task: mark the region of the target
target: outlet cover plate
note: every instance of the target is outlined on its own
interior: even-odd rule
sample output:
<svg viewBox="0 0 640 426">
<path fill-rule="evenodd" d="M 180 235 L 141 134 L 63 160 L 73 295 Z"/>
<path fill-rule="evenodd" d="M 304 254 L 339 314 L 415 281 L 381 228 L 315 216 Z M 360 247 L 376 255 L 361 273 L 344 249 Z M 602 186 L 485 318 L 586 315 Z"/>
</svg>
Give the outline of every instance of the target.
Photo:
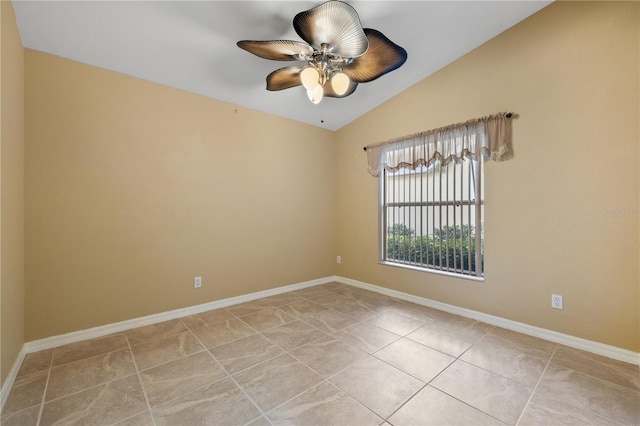
<svg viewBox="0 0 640 426">
<path fill-rule="evenodd" d="M 552 308 L 559 309 L 563 309 L 563 297 L 562 295 L 552 294 L 552 298 L 551 303 Z"/>
</svg>

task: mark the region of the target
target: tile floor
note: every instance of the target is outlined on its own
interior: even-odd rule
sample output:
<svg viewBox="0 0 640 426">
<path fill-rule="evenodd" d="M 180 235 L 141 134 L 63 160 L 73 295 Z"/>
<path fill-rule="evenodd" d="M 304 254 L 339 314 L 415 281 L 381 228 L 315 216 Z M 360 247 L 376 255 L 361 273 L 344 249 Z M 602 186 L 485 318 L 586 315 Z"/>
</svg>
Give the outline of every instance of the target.
<svg viewBox="0 0 640 426">
<path fill-rule="evenodd" d="M 455 425 L 640 424 L 640 377 L 638 367 L 339 283 L 332 283 L 296 291 L 27 355 L 2 413 L 2 426 L 67 424 L 90 425 L 330 425 Z"/>
</svg>

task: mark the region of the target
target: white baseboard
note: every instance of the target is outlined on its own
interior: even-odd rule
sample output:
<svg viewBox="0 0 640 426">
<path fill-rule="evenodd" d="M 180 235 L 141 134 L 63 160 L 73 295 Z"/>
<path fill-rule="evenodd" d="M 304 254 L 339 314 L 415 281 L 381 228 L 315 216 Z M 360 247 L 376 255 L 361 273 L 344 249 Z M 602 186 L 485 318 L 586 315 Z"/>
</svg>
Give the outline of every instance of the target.
<svg viewBox="0 0 640 426">
<path fill-rule="evenodd" d="M 153 324 L 173 319 L 179 318 L 254 300 L 326 283 L 332 282 L 333 276 L 313 280 L 275 288 L 207 303 L 159 313 L 92 328 L 49 337 L 25 343 L 27 353 L 35 352 L 68 344 L 121 332 L 129 329 Z"/>
<path fill-rule="evenodd" d="M 225 307 L 287 292 L 332 282 L 338 282 L 383 294 L 403 300 L 473 319 L 525 334 L 633 364 L 640 365 L 640 353 L 584 339 L 475 311 L 359 281 L 338 276 L 332 276 L 318 279 L 275 288 L 267 290 L 156 314 L 42 339 L 25 343 L 0 391 L 0 411 L 7 399 L 20 367 L 27 354 L 89 339 L 100 337 L 134 328 L 152 324 Z"/>
<path fill-rule="evenodd" d="M 105 325 L 28 342 L 24 344 L 8 376 L 0 390 L 0 413 L 3 408 L 26 354 L 53 348 L 72 343 L 104 336 L 134 328 L 157 323 L 165 321 L 225 307 L 309 287 L 328 283 L 334 281 L 332 276 L 275 288 L 198 305 L 188 307 Z"/>
<path fill-rule="evenodd" d="M 632 364 L 640 365 L 640 353 L 605 344 L 584 339 L 546 329 L 541 328 L 472 310 L 401 292 L 343 277 L 335 276 L 332 280 L 379 293 L 425 306 L 476 320 L 524 334 L 561 344 Z"/>
<path fill-rule="evenodd" d="M 16 359 L 13 364 L 11 369 L 5 381 L 0 390 L 0 413 L 1 413 L 9 394 L 24 359 L 27 353 L 28 353 L 25 345 L 23 345 Z"/>
</svg>

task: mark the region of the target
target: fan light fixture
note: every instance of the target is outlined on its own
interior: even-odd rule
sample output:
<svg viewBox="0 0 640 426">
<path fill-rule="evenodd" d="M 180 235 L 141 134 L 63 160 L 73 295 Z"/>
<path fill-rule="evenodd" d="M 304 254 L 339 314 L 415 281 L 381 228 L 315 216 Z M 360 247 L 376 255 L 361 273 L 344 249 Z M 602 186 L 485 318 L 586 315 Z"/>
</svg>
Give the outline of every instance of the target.
<svg viewBox="0 0 640 426">
<path fill-rule="evenodd" d="M 385 74 L 402 66 L 407 58 L 407 52 L 401 47 L 393 43 L 379 31 L 362 27 L 357 13 L 353 7 L 341 1 L 331 0 L 307 11 L 299 13 L 294 17 L 293 26 L 297 33 L 306 43 L 286 40 L 258 41 L 244 40 L 237 43 L 239 47 L 262 58 L 276 60 L 304 61 L 307 65 L 294 65 L 278 69 L 267 76 L 267 90 L 274 91 L 282 90 L 302 85 L 311 103 L 318 104 L 325 96 L 340 98 L 351 95 L 360 83 L 372 81 Z"/>
</svg>

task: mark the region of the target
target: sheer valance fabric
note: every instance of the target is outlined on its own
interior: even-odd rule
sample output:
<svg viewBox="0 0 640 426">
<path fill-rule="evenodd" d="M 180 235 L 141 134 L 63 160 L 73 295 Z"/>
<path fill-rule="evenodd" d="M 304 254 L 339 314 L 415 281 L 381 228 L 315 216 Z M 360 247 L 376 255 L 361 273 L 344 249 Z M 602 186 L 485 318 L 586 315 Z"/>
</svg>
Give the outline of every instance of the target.
<svg viewBox="0 0 640 426">
<path fill-rule="evenodd" d="M 511 113 L 500 113 L 460 123 L 422 132 L 385 142 L 370 145 L 366 147 L 369 173 L 376 177 L 385 168 L 392 172 L 403 168 L 415 169 L 421 166 L 429 166 L 438 160 L 444 165 L 451 161 L 459 162 L 466 158 L 477 159 L 481 157 L 502 162 L 512 157 L 511 134 Z"/>
</svg>

